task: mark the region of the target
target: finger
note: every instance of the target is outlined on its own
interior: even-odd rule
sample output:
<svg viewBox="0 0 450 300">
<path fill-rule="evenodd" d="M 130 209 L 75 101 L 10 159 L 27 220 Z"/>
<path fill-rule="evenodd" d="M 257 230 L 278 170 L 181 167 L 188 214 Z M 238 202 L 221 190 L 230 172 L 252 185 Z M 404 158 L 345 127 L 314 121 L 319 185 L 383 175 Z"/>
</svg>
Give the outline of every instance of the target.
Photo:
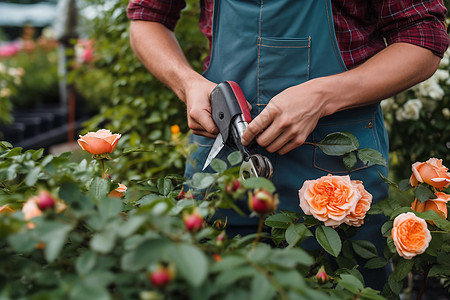
<svg viewBox="0 0 450 300">
<path fill-rule="evenodd" d="M 210 138 L 216 138 L 217 136 L 217 134 L 212 134 L 206 131 L 202 130 L 192 130 L 192 133 L 198 135 Z"/>
<path fill-rule="evenodd" d="M 304 142 L 306 138 L 299 135 L 297 135 L 290 139 L 280 147 L 276 146 L 279 149 L 277 150 L 278 154 L 283 155 L 289 152 L 302 145 Z"/>
<path fill-rule="evenodd" d="M 203 129 L 212 134 L 217 134 L 219 131 L 212 118 L 210 112 L 204 111 L 203 113 L 199 115 L 197 119 L 195 120 Z"/>
<path fill-rule="evenodd" d="M 249 110 L 251 111 L 252 109 L 252 104 L 251 106 L 250 102 L 247 101 L 247 105 Z"/>
<path fill-rule="evenodd" d="M 253 139 L 272 123 L 272 117 L 269 111 L 263 110 L 260 115 L 253 119 L 247 127 L 242 136 L 241 141 L 244 146 L 249 144 Z"/>
</svg>

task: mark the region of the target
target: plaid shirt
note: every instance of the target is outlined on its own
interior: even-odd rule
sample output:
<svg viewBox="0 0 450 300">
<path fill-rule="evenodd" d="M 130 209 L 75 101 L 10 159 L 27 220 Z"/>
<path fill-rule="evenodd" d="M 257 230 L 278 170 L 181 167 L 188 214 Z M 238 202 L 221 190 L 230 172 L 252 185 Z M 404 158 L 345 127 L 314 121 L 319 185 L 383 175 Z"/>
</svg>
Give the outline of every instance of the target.
<svg viewBox="0 0 450 300">
<path fill-rule="evenodd" d="M 347 67 L 350 68 L 363 62 L 385 47 L 385 41 L 389 44 L 400 42 L 411 43 L 429 49 L 442 58 L 449 45 L 449 37 L 446 31 L 445 19 L 447 11 L 441 0 L 429 1 L 405 0 L 366 0 L 362 1 L 340 0 L 332 0 L 334 24 L 337 40 L 341 54 Z M 137 20 L 154 21 L 164 24 L 167 28 L 174 30 L 181 11 L 186 5 L 184 0 L 130 0 L 127 13 L 130 20 Z M 207 37 L 211 44 L 211 35 L 213 4 L 213 0 L 201 0 L 201 11 L 199 25 L 201 32 Z M 209 57 L 205 61 L 205 69 L 209 63 Z"/>
</svg>

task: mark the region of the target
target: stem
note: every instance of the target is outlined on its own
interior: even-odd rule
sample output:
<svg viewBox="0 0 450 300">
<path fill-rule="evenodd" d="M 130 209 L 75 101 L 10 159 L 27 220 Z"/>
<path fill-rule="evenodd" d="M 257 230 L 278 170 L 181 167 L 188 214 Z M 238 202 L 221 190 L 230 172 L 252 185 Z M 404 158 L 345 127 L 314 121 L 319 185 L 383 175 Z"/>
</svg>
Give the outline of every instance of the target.
<svg viewBox="0 0 450 300">
<path fill-rule="evenodd" d="M 428 275 L 430 268 L 429 266 L 425 271 L 424 273 L 424 277 L 422 283 L 420 291 L 417 297 L 417 300 L 421 300 L 427 284 L 428 280 Z"/>
<path fill-rule="evenodd" d="M 102 178 L 106 178 L 105 170 L 104 159 L 101 159 L 102 171 Z"/>
<path fill-rule="evenodd" d="M 262 216 L 261 216 L 259 221 L 257 235 L 255 239 L 253 244 L 253 248 L 255 248 L 259 241 L 263 225 L 264 221 L 264 217 Z"/>
</svg>

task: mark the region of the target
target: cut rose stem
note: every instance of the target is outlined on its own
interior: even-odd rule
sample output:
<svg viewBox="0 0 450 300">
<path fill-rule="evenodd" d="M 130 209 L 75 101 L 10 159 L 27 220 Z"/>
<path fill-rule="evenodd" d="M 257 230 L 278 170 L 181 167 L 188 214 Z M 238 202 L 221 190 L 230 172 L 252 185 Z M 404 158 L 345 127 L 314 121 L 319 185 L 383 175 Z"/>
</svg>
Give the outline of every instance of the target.
<svg viewBox="0 0 450 300">
<path fill-rule="evenodd" d="M 253 248 L 255 248 L 259 241 L 263 225 L 265 219 L 264 216 L 261 216 L 259 222 L 258 226 L 257 235 L 255 239 L 253 244 Z"/>
</svg>

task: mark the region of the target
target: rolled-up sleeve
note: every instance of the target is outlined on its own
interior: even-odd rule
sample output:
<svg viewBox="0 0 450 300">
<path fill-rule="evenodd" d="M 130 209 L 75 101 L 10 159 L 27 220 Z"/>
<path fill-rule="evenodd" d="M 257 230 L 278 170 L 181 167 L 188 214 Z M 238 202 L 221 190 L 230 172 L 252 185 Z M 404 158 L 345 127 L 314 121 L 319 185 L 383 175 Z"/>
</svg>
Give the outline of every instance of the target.
<svg viewBox="0 0 450 300">
<path fill-rule="evenodd" d="M 130 20 L 140 20 L 156 22 L 160 23 L 164 25 L 168 28 L 173 31 L 179 19 L 181 14 L 181 10 L 185 8 L 186 4 L 184 0 L 130 0 L 128 6 L 127 11 L 127 15 Z"/>
<path fill-rule="evenodd" d="M 379 15 L 378 28 L 385 38 L 388 44 L 402 42 L 414 44 L 428 49 L 441 58 L 449 45 L 449 37 L 446 30 L 445 17 L 446 19 L 447 11 L 441 0 L 416 1 L 410 0 L 408 1 L 404 0 L 400 1 L 396 0 L 384 0 L 381 6 Z"/>
</svg>

